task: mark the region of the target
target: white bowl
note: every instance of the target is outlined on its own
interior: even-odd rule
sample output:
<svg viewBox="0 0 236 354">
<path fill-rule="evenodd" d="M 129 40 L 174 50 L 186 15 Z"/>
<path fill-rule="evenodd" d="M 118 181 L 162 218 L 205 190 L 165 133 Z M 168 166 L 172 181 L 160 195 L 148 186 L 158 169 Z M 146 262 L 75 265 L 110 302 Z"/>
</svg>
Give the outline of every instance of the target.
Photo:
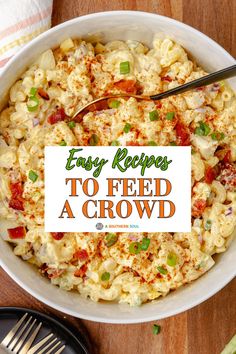
<svg viewBox="0 0 236 354">
<path fill-rule="evenodd" d="M 164 298 L 145 304 L 140 307 L 131 307 L 114 303 L 94 303 L 89 300 L 82 299 L 77 293 L 65 292 L 50 284 L 47 280 L 40 276 L 34 268 L 14 255 L 11 246 L 0 238 L 1 265 L 4 269 L 22 288 L 41 301 L 58 310 L 73 316 L 95 321 L 113 323 L 134 323 L 150 321 L 168 317 L 189 309 L 199 304 L 213 295 L 227 284 L 236 274 L 235 260 L 236 256 L 236 238 L 225 254 L 218 255 L 216 264 L 209 272 L 191 284 L 183 287 Z M 112 12 L 98 13 L 80 17 L 64 23 L 44 33 L 25 46 L 14 58 L 10 60 L 0 78 L 1 82 L 0 97 L 4 96 L 9 88 L 19 76 L 37 57 L 40 53 L 49 48 L 57 46 L 63 40 L 70 36 L 75 37 L 85 36 L 89 34 L 99 33 L 105 41 L 117 39 L 121 40 L 132 39 L 141 41 L 151 47 L 153 34 L 168 35 L 178 42 L 207 70 L 212 71 L 235 64 L 234 58 L 215 42 L 200 32 L 186 25 L 166 17 L 148 13 L 127 11 L 116 11 Z M 231 80 L 231 84 L 236 90 L 236 80 Z"/>
</svg>

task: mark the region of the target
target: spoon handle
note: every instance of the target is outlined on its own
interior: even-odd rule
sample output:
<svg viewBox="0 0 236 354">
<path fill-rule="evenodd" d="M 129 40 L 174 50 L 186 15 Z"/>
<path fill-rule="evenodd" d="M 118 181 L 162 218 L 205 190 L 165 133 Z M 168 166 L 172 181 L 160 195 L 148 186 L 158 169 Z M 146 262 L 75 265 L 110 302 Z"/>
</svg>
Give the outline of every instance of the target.
<svg viewBox="0 0 236 354">
<path fill-rule="evenodd" d="M 171 89 L 159 94 L 150 96 L 150 99 L 154 100 L 158 100 L 174 95 L 180 94 L 185 92 L 199 87 L 208 85 L 231 77 L 236 76 L 236 65 L 234 65 L 229 67 L 207 75 L 193 81 L 187 83 L 178 87 Z"/>
</svg>

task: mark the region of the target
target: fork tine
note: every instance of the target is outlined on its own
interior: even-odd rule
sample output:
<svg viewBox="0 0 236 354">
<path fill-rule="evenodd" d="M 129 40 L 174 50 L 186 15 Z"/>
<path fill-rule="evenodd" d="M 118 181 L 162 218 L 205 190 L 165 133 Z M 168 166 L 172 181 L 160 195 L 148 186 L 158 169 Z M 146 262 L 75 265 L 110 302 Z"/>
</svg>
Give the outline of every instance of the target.
<svg viewBox="0 0 236 354">
<path fill-rule="evenodd" d="M 36 323 L 36 319 L 34 319 L 32 323 L 30 325 L 28 329 L 24 328 L 26 330 L 22 337 L 22 338 L 17 337 L 19 341 L 16 347 L 14 348 L 13 352 L 16 353 L 18 352 L 23 345 L 25 341 L 25 340 L 32 329 L 35 323 Z"/>
<path fill-rule="evenodd" d="M 65 345 L 64 345 L 56 351 L 55 354 L 59 354 L 65 349 Z"/>
<path fill-rule="evenodd" d="M 30 316 L 28 320 L 17 333 L 13 338 L 13 339 L 8 347 L 9 350 L 12 350 L 14 348 L 21 337 L 22 335 L 25 331 L 28 326 L 28 325 L 32 319 L 32 316 Z"/>
<path fill-rule="evenodd" d="M 29 339 L 28 339 L 23 347 L 20 351 L 19 354 L 24 354 L 28 353 L 28 351 L 33 342 L 39 331 L 42 325 L 42 322 L 39 323 L 39 324 L 31 335 Z"/>
<path fill-rule="evenodd" d="M 6 336 L 2 341 L 1 344 L 5 346 L 9 346 L 8 345 L 21 325 L 25 319 L 27 317 L 28 313 L 25 313 L 25 314 L 16 324 Z"/>
<path fill-rule="evenodd" d="M 49 354 L 55 350 L 53 349 L 56 349 L 61 343 L 61 341 L 58 341 L 51 349 L 46 352 L 46 354 Z"/>
<path fill-rule="evenodd" d="M 50 347 L 51 347 L 52 344 L 56 341 L 57 341 L 57 338 L 55 338 L 45 346 L 42 350 L 38 352 L 38 354 L 42 354 Z"/>
<path fill-rule="evenodd" d="M 34 346 L 29 350 L 27 354 L 33 354 L 41 348 L 53 335 L 51 332 L 50 334 L 45 337 L 41 340 Z M 47 344 L 47 346 L 45 348 L 49 346 Z M 40 351 L 38 354 L 41 353 Z M 50 344 L 49 345 L 50 347 Z"/>
</svg>

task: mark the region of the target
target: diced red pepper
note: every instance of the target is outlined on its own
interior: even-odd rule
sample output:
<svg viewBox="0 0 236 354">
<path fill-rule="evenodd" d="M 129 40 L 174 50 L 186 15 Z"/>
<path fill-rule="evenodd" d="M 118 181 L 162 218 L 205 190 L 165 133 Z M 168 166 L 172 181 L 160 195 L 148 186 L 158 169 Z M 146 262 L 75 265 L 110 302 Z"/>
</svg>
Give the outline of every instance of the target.
<svg viewBox="0 0 236 354">
<path fill-rule="evenodd" d="M 177 138 L 177 141 L 178 145 L 182 146 L 186 146 L 190 145 L 190 134 L 188 129 L 183 123 L 179 122 L 177 122 L 176 126 L 175 126 Z"/>
<path fill-rule="evenodd" d="M 172 82 L 173 81 L 171 77 L 168 75 L 166 76 L 164 76 L 160 79 L 163 81 Z"/>
<path fill-rule="evenodd" d="M 155 102 L 155 104 L 156 108 L 160 108 L 158 109 L 162 108 L 162 103 L 159 101 Z"/>
<path fill-rule="evenodd" d="M 10 183 L 11 198 L 9 202 L 9 207 L 14 208 L 12 209 L 23 211 L 24 209 L 23 200 L 24 202 L 23 195 L 23 187 L 21 182 L 18 182 L 14 183 Z"/>
<path fill-rule="evenodd" d="M 7 230 L 8 232 L 9 238 L 14 239 L 21 239 L 25 238 L 26 232 L 26 230 L 24 226 L 18 226 L 20 227 L 12 228 L 11 228 Z"/>
<path fill-rule="evenodd" d="M 192 216 L 196 218 L 200 217 L 204 211 L 206 207 L 206 200 L 202 199 L 199 199 L 195 201 L 193 206 L 192 209 Z"/>
<path fill-rule="evenodd" d="M 65 113 L 64 108 L 61 108 L 59 109 L 54 113 L 48 117 L 48 123 L 50 123 L 52 125 L 60 121 L 64 121 L 66 118 L 67 117 Z"/>
<path fill-rule="evenodd" d="M 79 250 L 74 253 L 73 258 L 75 259 L 79 259 L 81 261 L 86 261 L 88 258 L 89 257 L 87 251 L 83 249 L 81 250 Z"/>
<path fill-rule="evenodd" d="M 230 163 L 232 159 L 231 154 L 231 150 L 228 150 L 225 155 L 223 159 L 223 162 L 226 163 Z"/>
<path fill-rule="evenodd" d="M 43 88 L 38 88 L 37 93 L 38 91 L 38 95 L 42 98 L 46 100 L 49 100 L 50 98 L 47 92 L 42 89 Z"/>
<path fill-rule="evenodd" d="M 79 269 L 78 269 L 74 272 L 74 276 L 78 277 L 82 277 L 80 278 L 84 277 L 87 270 L 87 265 L 85 264 Z"/>
<path fill-rule="evenodd" d="M 64 237 L 64 233 L 62 232 L 51 232 L 52 237 L 56 240 L 60 240 Z"/>
<path fill-rule="evenodd" d="M 126 146 L 143 146 L 143 145 L 136 141 L 128 141 L 130 142 L 126 142 Z"/>
<path fill-rule="evenodd" d="M 123 79 L 119 81 L 114 83 L 114 86 L 119 89 L 128 93 L 131 93 L 136 94 L 141 88 L 137 83 L 135 80 L 125 80 Z"/>
<path fill-rule="evenodd" d="M 217 169 L 215 168 L 213 168 L 209 166 L 209 167 L 206 168 L 205 175 L 205 182 L 209 184 L 210 184 L 214 181 L 212 180 L 215 180 L 217 176 Z"/>
</svg>

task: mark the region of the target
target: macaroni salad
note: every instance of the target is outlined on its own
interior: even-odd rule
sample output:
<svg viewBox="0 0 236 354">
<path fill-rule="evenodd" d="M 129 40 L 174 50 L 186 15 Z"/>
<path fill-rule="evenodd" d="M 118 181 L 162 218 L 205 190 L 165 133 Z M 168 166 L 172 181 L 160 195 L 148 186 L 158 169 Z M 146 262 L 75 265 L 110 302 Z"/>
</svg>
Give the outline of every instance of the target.
<svg viewBox="0 0 236 354">
<path fill-rule="evenodd" d="M 104 101 L 72 119 L 73 114 L 81 107 L 95 98 L 111 94 L 133 93 L 147 95 L 159 93 L 203 76 L 207 73 L 190 59 L 184 49 L 169 38 L 161 39 L 154 37 L 152 50 L 137 41 L 113 41 L 106 44 L 98 43 L 93 44 L 77 39 L 67 39 L 58 48 L 44 52 L 10 89 L 8 106 L 0 113 L 0 184 L 0 212 L 1 218 L 10 220 L 19 226 L 9 229 L 4 238 L 13 244 L 15 254 L 38 268 L 39 272 L 64 290 L 74 290 L 94 301 L 104 300 L 137 305 L 166 295 L 171 291 L 198 278 L 214 265 L 214 255 L 226 251 L 232 239 L 236 221 L 236 101 L 235 94 L 225 81 L 217 83 L 159 101 L 139 101 L 134 98 L 121 98 Z M 142 146 L 169 145 L 192 146 L 192 233 L 80 233 L 44 232 L 44 147 L 48 145 L 85 145 Z"/>
</svg>

